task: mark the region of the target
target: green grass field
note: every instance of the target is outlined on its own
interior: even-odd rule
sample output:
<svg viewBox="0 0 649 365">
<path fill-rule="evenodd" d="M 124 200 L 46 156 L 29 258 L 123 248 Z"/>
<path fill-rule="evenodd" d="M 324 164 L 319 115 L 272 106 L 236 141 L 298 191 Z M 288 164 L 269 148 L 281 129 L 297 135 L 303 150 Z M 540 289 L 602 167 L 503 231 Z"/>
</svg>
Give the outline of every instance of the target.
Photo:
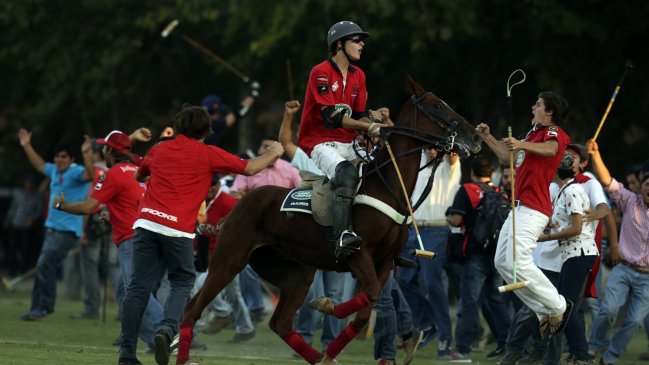
<svg viewBox="0 0 649 365">
<path fill-rule="evenodd" d="M 56 312 L 42 320 L 31 322 L 20 321 L 19 316 L 27 311 L 30 304 L 30 286 L 26 283 L 13 292 L 0 291 L 0 365 L 57 365 L 80 364 L 84 365 L 105 364 L 115 364 L 117 360 L 117 348 L 110 345 L 119 333 L 119 322 L 115 320 L 116 310 L 114 306 L 109 306 L 106 321 L 72 320 L 68 318 L 82 310 L 82 302 L 63 300 L 57 302 Z M 217 365 L 296 364 L 305 363 L 292 357 L 292 351 L 264 324 L 257 328 L 257 336 L 250 341 L 240 344 L 228 344 L 227 340 L 233 335 L 233 330 L 225 330 L 217 335 L 200 335 L 197 340 L 208 345 L 207 351 L 192 351 L 192 358 L 199 361 L 202 365 Z M 376 364 L 373 358 L 373 340 L 360 337 L 351 343 L 338 358 L 342 365 Z M 619 363 L 625 365 L 649 363 L 638 360 L 638 354 L 644 351 L 647 343 L 643 331 L 639 331 Z M 435 360 L 437 343 L 433 342 L 417 353 L 415 364 L 430 364 L 439 363 Z M 486 353 L 492 349 L 489 345 L 485 352 L 472 352 L 473 363 L 496 364 L 496 362 L 486 360 Z M 142 352 L 137 356 L 145 365 L 156 364 L 153 356 Z M 402 352 L 398 352 L 397 362 L 401 364 Z M 144 351 L 145 346 L 140 342 L 139 350 Z"/>
</svg>

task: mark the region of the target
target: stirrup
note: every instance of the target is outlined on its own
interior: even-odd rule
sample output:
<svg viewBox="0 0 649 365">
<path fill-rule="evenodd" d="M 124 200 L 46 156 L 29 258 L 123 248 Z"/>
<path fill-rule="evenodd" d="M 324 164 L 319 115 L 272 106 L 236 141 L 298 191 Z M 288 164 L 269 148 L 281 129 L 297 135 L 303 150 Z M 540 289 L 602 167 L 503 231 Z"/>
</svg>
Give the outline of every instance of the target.
<svg viewBox="0 0 649 365">
<path fill-rule="evenodd" d="M 336 261 L 339 262 L 346 259 L 359 251 L 362 243 L 362 239 L 352 231 L 348 230 L 344 230 L 341 234 L 338 240 L 335 251 Z"/>
</svg>

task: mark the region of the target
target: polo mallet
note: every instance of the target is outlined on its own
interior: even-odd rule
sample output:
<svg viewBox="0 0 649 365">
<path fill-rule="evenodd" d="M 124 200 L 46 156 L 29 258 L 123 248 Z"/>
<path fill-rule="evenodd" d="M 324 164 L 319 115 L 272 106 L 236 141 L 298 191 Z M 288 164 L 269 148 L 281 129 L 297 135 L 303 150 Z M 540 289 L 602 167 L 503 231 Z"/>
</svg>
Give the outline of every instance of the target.
<svg viewBox="0 0 649 365">
<path fill-rule="evenodd" d="M 617 85 L 616 86 L 610 99 L 608 105 L 592 140 L 595 141 L 597 138 L 610 111 L 618 93 L 619 93 L 620 89 L 629 69 L 633 68 L 631 61 L 627 60 L 626 62 L 624 71 Z"/>
<path fill-rule="evenodd" d="M 181 33 L 180 32 L 180 37 L 187 43 L 224 67 L 230 71 L 238 77 L 245 83 L 249 83 L 250 78 L 243 73 L 232 65 L 232 64 L 205 47 L 198 42 L 192 38 Z M 176 18 L 165 27 L 161 33 L 162 38 L 167 38 L 174 30 L 178 26 L 179 22 Z"/>
<path fill-rule="evenodd" d="M 15 286 L 36 274 L 37 270 L 37 267 L 34 267 L 15 277 L 10 279 L 2 275 L 2 283 L 5 289 L 12 292 L 15 288 Z M 79 247 L 75 247 L 68 252 L 68 256 L 72 256 L 77 254 L 81 251 Z"/>
<path fill-rule="evenodd" d="M 528 285 L 530 281 L 517 282 L 516 263 L 516 247 L 515 224 L 515 210 L 516 206 L 515 201 L 515 175 L 516 175 L 514 167 L 514 151 L 510 151 L 509 156 L 509 163 L 511 174 L 511 180 L 512 189 L 511 193 L 512 225 L 512 247 L 513 257 L 512 268 L 513 280 L 511 284 L 503 285 L 498 288 L 499 292 L 504 293 L 522 288 Z M 526 74 L 522 69 L 518 69 L 511 73 L 507 81 L 507 101 L 510 126 L 508 126 L 508 137 L 513 137 L 511 125 L 513 121 L 513 105 L 511 95 L 511 91 L 514 86 L 521 84 L 526 80 Z M 512 84 L 510 84 L 512 77 L 519 72 L 522 74 L 522 79 Z"/>
<path fill-rule="evenodd" d="M 397 173 L 407 205 L 417 237 L 420 249 L 411 249 L 409 252 L 410 255 L 422 258 L 432 259 L 437 255 L 434 252 L 425 250 L 423 244 L 414 215 L 410 200 L 403 181 L 402 176 L 398 167 L 397 162 L 392 151 L 388 141 L 385 138 L 384 142 L 386 146 L 393 164 Z"/>
</svg>

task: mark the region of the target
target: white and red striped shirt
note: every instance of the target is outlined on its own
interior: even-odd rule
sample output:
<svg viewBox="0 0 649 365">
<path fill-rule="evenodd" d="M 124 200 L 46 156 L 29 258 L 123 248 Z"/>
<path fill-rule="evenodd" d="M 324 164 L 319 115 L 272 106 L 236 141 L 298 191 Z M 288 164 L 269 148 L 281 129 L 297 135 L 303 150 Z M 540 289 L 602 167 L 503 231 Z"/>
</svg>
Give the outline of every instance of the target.
<svg viewBox="0 0 649 365">
<path fill-rule="evenodd" d="M 621 258 L 628 263 L 644 267 L 649 267 L 649 207 L 645 203 L 641 195 L 631 192 L 613 178 L 610 185 L 605 188 L 610 197 L 622 211 L 623 217 L 618 245 Z"/>
</svg>

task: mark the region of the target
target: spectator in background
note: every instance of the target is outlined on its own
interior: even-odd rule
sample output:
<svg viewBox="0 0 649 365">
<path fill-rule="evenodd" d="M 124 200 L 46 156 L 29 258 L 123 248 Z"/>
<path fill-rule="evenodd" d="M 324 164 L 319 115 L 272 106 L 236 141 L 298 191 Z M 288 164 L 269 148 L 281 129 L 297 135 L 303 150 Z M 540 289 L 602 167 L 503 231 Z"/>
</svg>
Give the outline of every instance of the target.
<svg viewBox="0 0 649 365">
<path fill-rule="evenodd" d="M 640 194 L 641 190 L 641 181 L 640 183 L 641 173 L 635 168 L 627 172 L 626 176 L 627 188 L 632 192 L 638 194 Z"/>
<path fill-rule="evenodd" d="M 124 290 L 128 287 L 133 271 L 133 239 L 134 233 L 133 226 L 145 188 L 133 178 L 137 167 L 134 162 L 139 158 L 130 152 L 132 146 L 131 139 L 125 133 L 118 131 L 112 131 L 103 139 L 96 140 L 98 144 L 102 145 L 109 169 L 98 179 L 87 200 L 80 202 L 73 202 L 65 201 L 66 197 L 62 194 L 54 200 L 53 205 L 65 212 L 78 215 L 94 213 L 103 204 L 107 206 L 112 226 L 112 240 L 117 248 L 119 256 L 120 279 L 122 283 L 115 288 L 117 300 L 121 310 L 123 306 Z M 163 308 L 156 298 L 149 294 L 149 299 L 139 329 L 139 336 L 152 352 L 154 348 L 153 340 L 155 327 L 162 318 Z M 144 142 L 151 138 L 149 134 L 148 139 L 138 139 Z"/>
<path fill-rule="evenodd" d="M 48 216 L 45 222 L 46 234 L 37 264 L 37 273 L 32 292 L 32 303 L 29 311 L 20 318 L 25 321 L 31 321 L 42 318 L 54 312 L 56 299 L 56 270 L 71 248 L 77 245 L 82 233 L 83 218 L 63 212 L 51 206 L 48 209 Z M 94 168 L 91 156 L 91 139 L 86 135 L 81 147 L 85 167 L 75 164 L 74 149 L 66 144 L 60 144 L 55 147 L 54 163 L 45 162 L 41 156 L 35 151 L 31 144 L 32 133 L 21 127 L 18 136 L 20 143 L 33 167 L 39 172 L 50 178 L 50 202 L 62 193 L 66 194 L 70 201 L 81 201 L 86 198 L 89 187 L 89 183 L 94 177 Z"/>
<path fill-rule="evenodd" d="M 253 176 L 249 176 L 237 175 L 230 190 L 230 194 L 236 198 L 241 198 L 248 192 L 261 186 L 271 185 L 289 188 L 294 188 L 299 187 L 301 181 L 298 170 L 285 160 L 279 159 L 266 169 Z M 260 323 L 265 319 L 265 309 L 258 275 L 254 271 L 248 264 L 240 274 L 242 293 L 248 307 L 253 322 Z M 258 148 L 257 154 L 262 155 L 271 149 L 273 145 L 278 144 L 276 137 L 269 136 L 262 139 Z"/>
<path fill-rule="evenodd" d="M 587 150 L 590 155 L 594 174 L 604 187 L 610 198 L 620 209 L 623 215 L 618 248 L 621 262 L 613 268 L 609 276 L 600 310 L 592 326 L 590 337 L 588 342 L 591 355 L 602 353 L 600 363 L 604 365 L 616 363 L 623 352 L 627 347 L 638 327 L 649 313 L 649 175 L 642 177 L 640 195 L 627 189 L 611 176 L 601 156 L 596 141 L 590 140 L 587 144 Z M 624 303 L 628 303 L 628 309 L 620 327 L 609 340 L 608 331 L 619 310 Z"/>
<path fill-rule="evenodd" d="M 81 279 L 84 293 L 84 309 L 80 314 L 71 316 L 71 319 L 99 319 L 100 291 L 100 280 L 99 276 L 100 266 L 100 260 L 102 252 L 110 250 L 115 251 L 114 246 L 111 241 L 111 226 L 100 217 L 102 210 L 99 206 L 96 211 L 88 213 L 84 220 L 85 225 L 84 231 L 86 239 L 81 241 L 80 258 Z M 107 169 L 106 162 L 102 152 L 102 146 L 93 141 L 92 146 L 92 157 L 95 173 L 92 186 L 94 187 L 98 181 L 104 177 Z M 111 282 L 116 286 L 118 278 L 119 272 L 115 253 L 112 265 L 116 268 L 111 273 Z M 107 263 L 108 258 L 104 257 L 102 263 Z"/>
<path fill-rule="evenodd" d="M 435 325 L 439 327 L 439 345 L 437 359 L 441 361 L 458 361 L 467 360 L 460 354 L 452 350 L 452 325 L 449 310 L 447 290 L 443 282 L 444 267 L 447 262 L 447 241 L 450 230 L 445 214 L 460 186 L 461 172 L 460 161 L 456 154 L 446 155 L 439 157 L 437 149 L 428 147 L 422 150 L 421 167 L 433 159 L 442 158 L 434 174 L 434 183 L 428 196 L 415 212 L 415 217 L 418 224 L 425 250 L 438 253 L 434 260 L 416 258 L 420 268 L 400 268 L 397 273 L 397 279 L 414 316 L 415 327 L 424 331 L 422 346 L 432 340 L 436 331 Z M 411 199 L 416 202 L 422 194 L 433 171 L 433 166 L 429 165 L 419 173 Z M 411 249 L 419 248 L 415 229 L 411 228 L 406 246 L 403 256 Z M 421 284 L 425 288 L 423 293 Z M 420 275 L 423 281 L 420 284 Z"/>
<path fill-rule="evenodd" d="M 463 227 L 466 258 L 463 263 L 462 275 L 460 285 L 460 296 L 461 306 L 458 312 L 455 337 L 456 349 L 468 361 L 475 330 L 480 325 L 479 310 L 483 293 L 493 319 L 493 331 L 498 347 L 487 355 L 487 359 L 492 360 L 504 356 L 506 338 L 511 319 L 503 296 L 498 291 L 498 287 L 504 282 L 496 270 L 493 259 L 495 251 L 495 241 L 489 248 L 484 248 L 482 243 L 476 240 L 472 233 L 473 225 L 475 221 L 476 209 L 483 200 L 486 188 L 499 192 L 490 179 L 493 169 L 489 160 L 482 156 L 476 156 L 472 162 L 471 167 L 471 177 L 472 183 L 465 184 L 457 191 L 452 204 L 447 211 L 447 220 L 452 227 Z"/>
<path fill-rule="evenodd" d="M 257 88 L 251 88 L 250 95 L 246 96 L 241 102 L 237 110 L 232 111 L 228 105 L 224 103 L 222 99 L 216 95 L 208 95 L 203 98 L 201 104 L 207 111 L 210 117 L 213 134 L 205 139 L 205 144 L 212 145 L 220 145 L 220 139 L 225 129 L 231 127 L 241 118 L 246 117 L 255 100 L 258 95 L 258 85 Z"/>
<path fill-rule="evenodd" d="M 499 188 L 505 193 L 509 196 L 511 196 L 512 186 L 511 187 L 512 177 L 512 173 L 509 165 L 501 165 L 502 174 L 501 179 L 500 186 Z"/>
<path fill-rule="evenodd" d="M 208 325 L 202 332 L 208 334 L 213 334 L 234 323 L 235 335 L 227 342 L 236 343 L 247 341 L 253 338 L 256 334 L 249 312 L 242 295 L 240 285 L 240 276 L 238 273 L 233 280 L 219 293 L 210 306 L 215 315 Z M 208 192 L 206 202 L 207 219 L 206 224 L 197 225 L 197 233 L 209 238 L 208 255 L 211 257 L 215 248 L 218 234 L 218 226 L 229 214 L 234 207 L 238 200 L 223 191 L 219 179 L 219 175 L 215 174 L 212 180 L 212 185 Z M 202 272 L 197 279 L 197 287 L 202 287 L 207 277 L 207 272 Z"/>
<path fill-rule="evenodd" d="M 22 273 L 28 270 L 30 262 L 29 256 L 30 248 L 33 244 L 33 224 L 41 217 L 43 208 L 43 198 L 41 194 L 37 189 L 35 177 L 25 176 L 23 179 L 21 188 L 13 191 L 11 203 L 4 222 L 4 227 L 8 232 L 8 239 L 5 251 L 5 265 L 9 276 L 14 276 Z"/>
</svg>

